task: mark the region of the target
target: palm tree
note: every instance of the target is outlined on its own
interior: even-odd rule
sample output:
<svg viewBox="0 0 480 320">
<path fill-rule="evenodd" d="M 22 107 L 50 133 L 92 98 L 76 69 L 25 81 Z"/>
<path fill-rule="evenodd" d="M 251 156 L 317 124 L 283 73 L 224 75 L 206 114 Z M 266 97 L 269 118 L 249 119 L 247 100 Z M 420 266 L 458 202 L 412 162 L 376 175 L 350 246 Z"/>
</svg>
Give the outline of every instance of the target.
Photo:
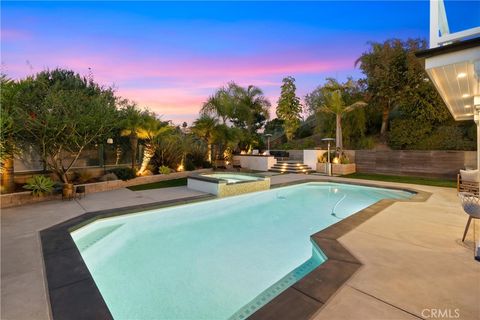
<svg viewBox="0 0 480 320">
<path fill-rule="evenodd" d="M 269 119 L 269 109 L 271 104 L 267 98 L 263 95 L 263 91 L 259 88 L 250 84 L 246 89 L 242 87 L 236 86 L 235 91 L 235 96 L 237 100 L 237 104 L 235 105 L 238 109 L 234 111 L 234 117 L 239 121 L 243 120 L 244 124 L 243 125 L 251 132 L 255 132 L 262 127 L 265 121 Z"/>
<path fill-rule="evenodd" d="M 206 116 L 209 120 L 204 119 L 199 122 L 209 122 L 211 126 L 212 119 L 217 119 L 216 129 L 210 132 L 218 131 L 218 139 L 210 137 L 209 148 L 209 159 L 212 159 L 212 144 L 218 144 L 221 148 L 234 149 L 241 140 L 255 135 L 269 117 L 270 102 L 264 96 L 262 90 L 255 86 L 251 85 L 246 88 L 240 86 L 232 81 L 225 86 L 217 90 L 216 93 L 207 100 L 202 107 L 201 112 L 202 117 Z M 227 120 L 229 120 L 233 127 L 227 125 Z M 247 145 L 249 146 L 252 139 L 248 139 Z M 219 119 L 221 119 L 221 128 L 218 124 Z M 200 133 L 196 134 L 200 136 L 204 136 Z"/>
<path fill-rule="evenodd" d="M 155 155 L 158 143 L 157 142 L 158 139 L 162 139 L 168 132 L 172 131 L 172 127 L 166 122 L 161 121 L 156 118 L 154 114 L 151 114 L 151 116 L 146 118 L 144 122 L 143 127 L 137 131 L 138 138 L 144 140 L 144 149 L 142 161 L 140 168 L 136 174 L 140 175 L 145 171 L 153 156 Z"/>
<path fill-rule="evenodd" d="M 139 133 L 142 130 L 146 120 L 149 116 L 147 112 L 141 110 L 137 107 L 136 103 L 125 100 L 120 103 L 124 106 L 121 110 L 123 122 L 122 124 L 123 130 L 121 130 L 121 136 L 128 136 L 129 138 L 131 150 L 131 165 L 132 169 L 136 169 L 136 164 L 138 143 L 139 137 L 138 138 Z"/>
<path fill-rule="evenodd" d="M 216 117 L 222 119 L 222 123 L 226 125 L 226 121 L 232 117 L 232 113 L 235 108 L 235 92 L 238 87 L 234 82 L 230 82 L 228 85 L 217 90 L 214 95 L 210 96 L 206 102 L 203 105 L 201 109 L 201 113 Z"/>
<path fill-rule="evenodd" d="M 343 148 L 342 125 L 341 122 L 343 116 L 359 107 L 363 107 L 367 105 L 364 101 L 358 101 L 350 105 L 346 106 L 344 101 L 340 90 L 330 90 L 329 91 L 327 87 L 323 94 L 323 103 L 318 110 L 321 112 L 332 113 L 336 115 L 336 145 L 341 151 Z"/>
<path fill-rule="evenodd" d="M 231 154 L 236 148 L 243 137 L 242 129 L 235 127 L 230 127 L 224 124 L 218 124 L 213 132 L 212 142 L 217 146 L 215 154 L 221 159 L 228 160 L 229 156 L 226 156 L 226 150 L 227 154 Z"/>
<path fill-rule="evenodd" d="M 207 150 L 207 159 L 210 163 L 212 160 L 212 145 L 215 140 L 215 133 L 217 129 L 218 125 L 218 119 L 217 119 L 206 114 L 202 114 L 200 118 L 194 121 L 191 130 L 195 135 L 202 139 L 206 142 L 208 147 Z"/>
</svg>

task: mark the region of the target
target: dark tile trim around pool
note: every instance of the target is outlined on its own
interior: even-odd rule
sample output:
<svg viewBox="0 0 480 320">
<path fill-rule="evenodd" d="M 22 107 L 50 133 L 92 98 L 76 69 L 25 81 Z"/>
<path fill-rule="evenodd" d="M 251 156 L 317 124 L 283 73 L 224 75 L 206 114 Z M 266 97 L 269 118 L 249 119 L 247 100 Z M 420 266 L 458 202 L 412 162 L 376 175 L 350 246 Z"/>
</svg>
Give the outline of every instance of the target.
<svg viewBox="0 0 480 320">
<path fill-rule="evenodd" d="M 248 318 L 252 320 L 274 320 L 309 319 L 325 305 L 328 299 L 363 265 L 337 240 L 339 238 L 396 202 L 421 202 L 426 201 L 432 193 L 406 188 L 398 188 L 367 183 L 355 183 L 326 179 L 319 180 L 305 179 L 290 183 L 278 184 L 271 187 L 274 188 L 316 181 L 358 185 L 407 191 L 414 194 L 409 200 L 402 200 L 384 199 L 362 210 L 311 236 L 312 240 L 319 246 L 328 259 L 322 264 L 257 311 Z"/>
<path fill-rule="evenodd" d="M 70 320 L 81 319 L 98 319 L 107 320 L 113 318 L 77 248 L 71 236 L 70 232 L 98 219 L 133 213 L 143 210 L 149 210 L 217 198 L 211 195 L 198 196 L 119 208 L 86 213 L 41 231 L 40 235 L 47 286 L 47 294 L 50 304 L 50 310 L 53 319 L 66 319 Z"/>
<path fill-rule="evenodd" d="M 53 319 L 113 319 L 111 314 L 77 248 L 71 236 L 70 232 L 97 219 L 133 213 L 142 210 L 148 210 L 211 199 L 216 197 L 203 195 L 194 197 L 99 211 L 86 213 L 41 231 L 40 234 L 49 300 Z M 426 201 L 431 194 L 421 191 L 408 189 L 392 188 L 416 193 L 410 200 L 382 200 L 363 210 L 313 235 L 312 238 L 327 256 L 328 260 L 253 314 L 249 319 L 289 319 L 307 319 L 321 308 L 336 291 L 341 286 L 357 271 L 361 264 L 354 256 L 339 243 L 337 239 L 392 204 L 397 201 Z M 319 181 L 328 182 L 339 182 L 325 179 L 313 180 L 305 180 L 272 186 L 272 188 L 302 183 Z M 380 185 L 359 183 L 352 184 L 388 188 Z"/>
</svg>

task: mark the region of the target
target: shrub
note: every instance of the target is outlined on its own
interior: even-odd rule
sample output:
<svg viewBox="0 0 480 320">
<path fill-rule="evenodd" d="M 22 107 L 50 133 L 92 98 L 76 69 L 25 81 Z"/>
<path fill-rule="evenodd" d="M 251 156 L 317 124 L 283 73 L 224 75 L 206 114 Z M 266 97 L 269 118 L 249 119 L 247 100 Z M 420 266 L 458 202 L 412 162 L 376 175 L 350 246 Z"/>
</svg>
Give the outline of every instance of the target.
<svg viewBox="0 0 480 320">
<path fill-rule="evenodd" d="M 430 124 L 424 124 L 413 119 L 395 119 L 392 123 L 391 130 L 389 137 L 389 144 L 392 148 L 397 149 L 426 150 L 475 150 L 475 141 L 469 137 L 468 128 L 463 128 L 457 125 L 446 125 L 433 128 Z"/>
<path fill-rule="evenodd" d="M 160 168 L 159 166 L 159 173 L 162 174 L 169 174 L 171 173 L 171 169 L 169 167 L 165 166 L 161 166 Z"/>
<path fill-rule="evenodd" d="M 295 135 L 297 139 L 300 139 L 312 136 L 314 132 L 314 128 L 312 126 L 306 125 L 302 125 L 304 126 L 300 126 L 300 128 L 296 131 Z"/>
<path fill-rule="evenodd" d="M 318 158 L 318 162 L 321 163 L 327 163 L 328 159 L 328 151 L 326 151 Z M 336 152 L 335 150 L 331 150 L 330 153 L 330 161 L 332 162 L 333 160 L 336 156 Z"/>
<path fill-rule="evenodd" d="M 93 176 L 89 171 L 85 170 L 80 170 L 82 171 L 78 171 L 74 172 L 74 178 L 73 180 L 80 184 L 85 183 L 90 180 L 91 180 Z"/>
<path fill-rule="evenodd" d="M 350 160 L 347 155 L 343 152 L 342 152 L 339 157 L 339 163 L 342 164 L 349 164 L 350 162 Z"/>
<path fill-rule="evenodd" d="M 115 168 L 108 170 L 109 173 L 113 173 L 114 174 L 120 179 L 124 181 L 132 179 L 136 177 L 136 171 L 133 169 L 129 167 L 118 167 L 120 168 Z"/>
<path fill-rule="evenodd" d="M 196 169 L 196 167 L 192 160 L 193 159 L 187 158 L 186 157 L 185 164 L 185 170 L 188 171 L 192 171 Z"/>
<path fill-rule="evenodd" d="M 212 168 L 212 163 L 208 161 L 204 160 L 202 163 L 202 168 Z"/>
<path fill-rule="evenodd" d="M 118 180 L 118 178 L 115 173 L 111 172 L 109 173 L 108 173 L 102 176 L 99 180 L 104 182 L 107 181 L 111 181 Z"/>
<path fill-rule="evenodd" d="M 22 187 L 26 189 L 32 191 L 32 195 L 35 196 L 43 196 L 43 195 L 51 193 L 54 187 L 54 181 L 48 177 L 47 177 L 40 175 L 36 175 L 31 178 L 27 180 L 27 184 Z"/>
<path fill-rule="evenodd" d="M 373 149 L 375 146 L 375 141 L 373 137 L 361 137 L 358 142 L 354 144 L 354 149 Z"/>
<path fill-rule="evenodd" d="M 470 140 L 462 128 L 455 126 L 443 126 L 435 129 L 432 134 L 428 136 L 417 142 L 414 146 L 415 149 L 424 150 L 475 150 L 476 144 L 474 140 Z"/>
<path fill-rule="evenodd" d="M 191 144 L 190 143 L 188 152 L 186 156 L 186 160 L 191 160 L 195 167 L 202 167 L 206 157 L 207 148 L 205 144 L 200 142 L 195 142 Z"/>
<path fill-rule="evenodd" d="M 426 136 L 431 133 L 431 125 L 427 123 L 422 123 L 418 121 L 411 119 L 396 119 L 391 122 L 391 129 L 389 134 L 388 145 L 394 149 L 414 149 L 413 146 L 420 140 Z"/>
<path fill-rule="evenodd" d="M 54 182 L 52 190 L 53 195 L 54 194 L 62 194 L 63 190 L 63 185 L 65 184 L 59 181 L 55 181 L 57 182 Z"/>
</svg>

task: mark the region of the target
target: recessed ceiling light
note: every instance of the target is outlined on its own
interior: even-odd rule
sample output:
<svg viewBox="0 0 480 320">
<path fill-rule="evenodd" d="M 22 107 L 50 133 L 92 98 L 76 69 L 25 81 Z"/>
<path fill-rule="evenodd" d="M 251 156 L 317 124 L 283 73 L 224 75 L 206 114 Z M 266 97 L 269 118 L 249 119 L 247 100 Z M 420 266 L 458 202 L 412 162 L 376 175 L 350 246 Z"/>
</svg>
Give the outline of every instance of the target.
<svg viewBox="0 0 480 320">
<path fill-rule="evenodd" d="M 462 98 L 467 98 L 471 95 L 467 94 L 464 94 L 463 93 Z"/>
<path fill-rule="evenodd" d="M 471 105 L 466 105 L 463 107 L 467 108 L 471 108 Z"/>
<path fill-rule="evenodd" d="M 466 77 L 467 74 L 462 72 L 458 74 L 457 73 L 457 78 L 462 78 Z"/>
</svg>

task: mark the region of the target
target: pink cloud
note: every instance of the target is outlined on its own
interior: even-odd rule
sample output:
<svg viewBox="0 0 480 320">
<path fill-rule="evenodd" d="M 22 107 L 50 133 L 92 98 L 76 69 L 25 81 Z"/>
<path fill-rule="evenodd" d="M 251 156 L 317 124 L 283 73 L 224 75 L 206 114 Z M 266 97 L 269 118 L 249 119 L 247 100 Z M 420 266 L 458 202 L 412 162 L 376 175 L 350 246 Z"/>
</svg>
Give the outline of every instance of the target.
<svg viewBox="0 0 480 320">
<path fill-rule="evenodd" d="M 2 28 L 0 33 L 2 42 L 3 41 L 14 41 L 25 40 L 31 38 L 30 34 L 24 31 L 12 29 L 8 29 Z"/>
<path fill-rule="evenodd" d="M 48 68 L 62 67 L 74 70 L 82 74 L 87 74 L 90 67 L 96 80 L 105 85 L 115 85 L 121 96 L 138 102 L 141 106 L 145 106 L 168 119 L 183 121 L 182 119 L 192 119 L 197 115 L 202 104 L 214 90 L 230 81 L 234 81 L 243 86 L 251 84 L 264 88 L 273 106 L 271 116 L 275 116 L 275 105 L 277 101 L 282 78 L 287 75 L 302 76 L 351 69 L 355 58 L 346 56 L 335 58 L 313 56 L 302 51 L 278 52 L 273 56 L 265 54 L 250 57 L 236 58 L 221 57 L 215 58 L 197 56 L 191 59 L 179 58 L 166 58 L 151 56 L 140 59 L 130 59 L 120 54 L 116 50 L 92 53 L 83 50 L 75 51 L 68 49 L 51 53 L 40 50 L 28 57 L 34 66 L 29 65 L 19 57 L 9 56 L 13 61 L 5 61 L 6 72 L 12 77 L 21 77 Z M 303 95 L 304 90 L 300 88 L 299 94 Z"/>
</svg>

